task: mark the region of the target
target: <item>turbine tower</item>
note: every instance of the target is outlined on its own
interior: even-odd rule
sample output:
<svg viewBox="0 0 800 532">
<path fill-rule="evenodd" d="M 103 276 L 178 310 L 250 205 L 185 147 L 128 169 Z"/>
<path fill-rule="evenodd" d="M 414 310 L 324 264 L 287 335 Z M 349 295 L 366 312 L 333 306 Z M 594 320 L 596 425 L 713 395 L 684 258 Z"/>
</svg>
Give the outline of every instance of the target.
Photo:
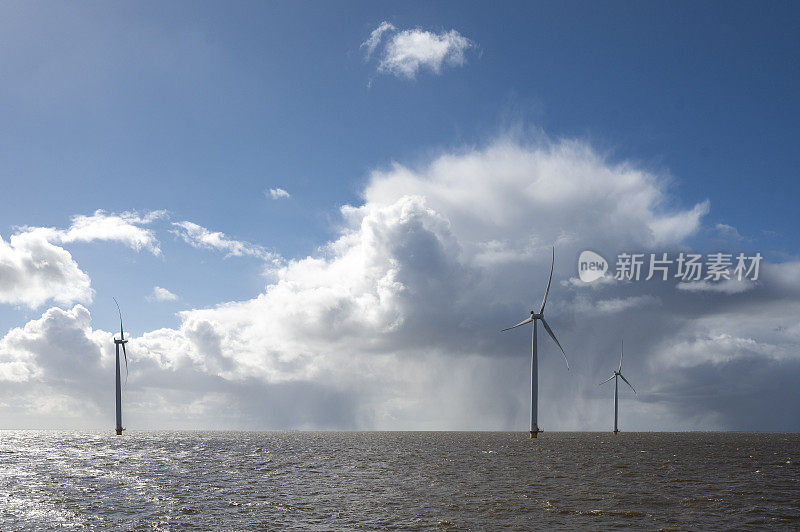
<svg viewBox="0 0 800 532">
<path fill-rule="evenodd" d="M 126 383 L 127 381 L 128 371 L 127 358 L 125 346 L 127 342 L 124 338 L 121 310 L 116 299 L 113 298 L 118 310 L 120 321 L 120 338 L 113 337 L 116 349 L 116 378 L 115 382 L 116 386 L 116 434 L 121 436 L 123 431 L 122 422 L 121 397 L 121 387 L 120 354 L 120 346 L 122 346 L 126 372 Z"/>
<path fill-rule="evenodd" d="M 550 276 L 541 306 L 538 313 L 533 310 L 530 311 L 530 317 L 519 323 L 511 327 L 502 330 L 501 332 L 507 331 L 527 324 L 532 322 L 531 375 L 531 399 L 530 422 L 530 438 L 536 438 L 538 433 L 542 431 L 538 427 L 537 417 L 538 413 L 538 373 L 537 350 L 537 320 L 541 321 L 546 331 L 560 349 L 569 371 L 569 364 L 563 348 L 547 323 L 543 315 L 552 278 L 554 263 L 554 248 L 553 246 Z"/>
<path fill-rule="evenodd" d="M 624 340 L 621 347 L 621 355 L 618 370 L 614 371 L 611 377 L 605 381 L 603 381 L 600 385 L 604 384 L 614 379 L 615 383 L 614 394 L 614 428 L 613 432 L 615 435 L 619 433 L 618 426 L 618 378 L 622 378 L 631 388 L 636 395 L 636 391 L 629 381 L 621 373 L 624 351 Z"/>
</svg>

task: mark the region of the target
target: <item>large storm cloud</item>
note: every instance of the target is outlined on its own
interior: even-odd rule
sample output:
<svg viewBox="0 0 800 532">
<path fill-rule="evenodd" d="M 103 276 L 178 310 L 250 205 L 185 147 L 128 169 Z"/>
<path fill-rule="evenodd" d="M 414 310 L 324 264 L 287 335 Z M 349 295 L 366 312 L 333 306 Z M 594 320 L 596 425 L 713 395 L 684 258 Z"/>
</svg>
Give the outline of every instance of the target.
<svg viewBox="0 0 800 532">
<path fill-rule="evenodd" d="M 504 138 L 487 146 L 442 154 L 417 168 L 397 164 L 371 173 L 360 205 L 342 207 L 339 235 L 308 258 L 272 262 L 274 280 L 257 298 L 182 312 L 180 328 L 152 330 L 130 340 L 131 372 L 125 394 L 129 427 L 294 428 L 508 429 L 527 427 L 530 334 L 520 329 L 502 334 L 497 331 L 518 321 L 540 301 L 549 271 L 550 247 L 556 246 L 556 266 L 547 317 L 567 350 L 573 370 L 568 373 L 550 340 L 540 342 L 540 421 L 546 429 L 605 429 L 609 422 L 609 390 L 596 386 L 616 364 L 622 337 L 626 346 L 626 374 L 637 386 L 639 397 L 626 396 L 626 428 L 648 430 L 723 428 L 790 429 L 798 419 L 773 410 L 770 404 L 799 405 L 792 376 L 798 376 L 798 291 L 800 263 L 764 264 L 760 280 L 745 290 L 680 290 L 673 281 L 580 283 L 575 265 L 580 251 L 590 248 L 610 258 L 621 251 L 668 252 L 687 249 L 712 204 L 676 206 L 666 178 L 630 163 L 609 161 L 582 141 L 528 143 Z M 36 397 L 63 398 L 73 422 L 98 427 L 112 417 L 98 406 L 111 392 L 111 381 L 99 388 L 100 372 L 110 372 L 113 346 L 111 333 L 92 329 L 88 310 L 80 305 L 68 309 L 50 308 L 40 319 L 8 332 L 0 342 L 0 378 L 11 384 L 1 396 L 4 417 L 17 420 L 20 409 L 29 411 L 29 419 L 52 419 Z"/>
</svg>

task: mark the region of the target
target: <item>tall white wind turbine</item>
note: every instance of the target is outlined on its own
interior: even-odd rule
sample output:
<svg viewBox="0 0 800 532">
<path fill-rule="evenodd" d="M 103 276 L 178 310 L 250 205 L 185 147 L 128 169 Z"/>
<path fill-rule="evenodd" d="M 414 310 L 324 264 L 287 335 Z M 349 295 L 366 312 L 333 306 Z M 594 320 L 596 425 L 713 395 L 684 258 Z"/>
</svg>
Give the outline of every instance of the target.
<svg viewBox="0 0 800 532">
<path fill-rule="evenodd" d="M 116 378 L 115 382 L 116 386 L 116 434 L 121 436 L 123 431 L 122 422 L 121 395 L 121 391 L 120 350 L 120 346 L 122 346 L 126 372 L 126 380 L 127 382 L 128 370 L 127 357 L 125 345 L 128 341 L 124 339 L 124 335 L 121 311 L 119 306 L 117 300 L 113 298 L 118 309 L 120 321 L 120 338 L 113 337 L 116 349 Z"/>
<path fill-rule="evenodd" d="M 546 321 L 543 314 L 552 279 L 554 263 L 554 248 L 553 246 L 550 276 L 541 306 L 538 313 L 533 310 L 530 311 L 530 317 L 519 323 L 511 327 L 502 330 L 501 332 L 507 331 L 527 324 L 532 322 L 532 342 L 531 375 L 531 399 L 530 422 L 530 438 L 536 438 L 538 433 L 542 431 L 538 427 L 537 417 L 538 413 L 538 373 L 537 350 L 537 320 L 540 320 L 546 331 L 560 349 L 569 371 L 569 366 L 567 358 L 563 348 Z"/>
<path fill-rule="evenodd" d="M 631 388 L 636 395 L 636 391 L 629 381 L 623 376 L 621 372 L 624 353 L 624 340 L 622 343 L 620 360 L 618 370 L 614 371 L 611 377 L 605 381 L 603 381 L 600 385 L 604 384 L 614 379 L 615 383 L 614 394 L 614 428 L 613 432 L 615 435 L 619 433 L 618 426 L 618 378 L 622 378 Z"/>
</svg>

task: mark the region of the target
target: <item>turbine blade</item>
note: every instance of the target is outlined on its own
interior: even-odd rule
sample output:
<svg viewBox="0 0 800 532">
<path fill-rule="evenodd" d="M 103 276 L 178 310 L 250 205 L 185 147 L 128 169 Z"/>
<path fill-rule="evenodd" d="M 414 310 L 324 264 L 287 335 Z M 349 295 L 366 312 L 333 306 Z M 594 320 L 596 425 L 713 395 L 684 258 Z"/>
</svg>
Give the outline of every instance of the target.
<svg viewBox="0 0 800 532">
<path fill-rule="evenodd" d="M 551 284 L 554 265 L 554 245 L 552 249 L 552 254 L 551 269 L 547 286 L 540 310 L 540 315 L 544 311 L 546 303 L 547 298 L 549 293 L 549 289 Z"/>
<path fill-rule="evenodd" d="M 629 385 L 634 392 L 635 393 L 638 395 L 638 394 L 635 389 L 627 379 L 620 373 L 620 377 Z"/>
<path fill-rule="evenodd" d="M 624 340 L 622 340 L 621 355 L 618 370 L 618 372 L 621 372 L 622 365 L 624 352 Z"/>
<path fill-rule="evenodd" d="M 119 316 L 120 320 L 120 327 L 121 339 L 125 340 L 124 339 L 124 336 L 122 320 L 121 310 L 117 301 L 114 296 L 112 297 L 118 309 Z"/>
<path fill-rule="evenodd" d="M 613 375 L 606 380 L 600 383 L 599 385 L 601 385 L 610 381 L 613 379 L 614 379 L 615 375 L 611 374 Z"/>
<path fill-rule="evenodd" d="M 530 317 L 525 320 L 511 327 L 502 330 L 501 332 L 504 332 L 512 329 L 532 322 L 534 317 Z"/>
<path fill-rule="evenodd" d="M 127 385 L 128 373 L 128 369 L 127 356 L 125 347 L 125 343 L 122 343 L 122 347 L 124 356 L 126 373 L 126 378 L 125 382 Z"/>
<path fill-rule="evenodd" d="M 563 348 L 556 337 L 551 329 L 543 317 L 542 316 L 541 320 L 547 332 L 557 345 L 561 351 L 565 361 L 568 371 L 569 369 L 569 364 L 565 353 Z"/>
</svg>

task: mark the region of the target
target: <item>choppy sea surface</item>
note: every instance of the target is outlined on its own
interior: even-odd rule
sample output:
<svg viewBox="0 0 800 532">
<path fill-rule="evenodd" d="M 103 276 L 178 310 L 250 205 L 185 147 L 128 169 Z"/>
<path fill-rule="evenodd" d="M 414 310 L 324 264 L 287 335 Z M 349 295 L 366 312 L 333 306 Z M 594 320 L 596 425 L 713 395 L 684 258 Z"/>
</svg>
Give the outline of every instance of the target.
<svg viewBox="0 0 800 532">
<path fill-rule="evenodd" d="M 653 529 L 800 528 L 800 434 L 698 433 L 544 433 L 532 441 L 524 433 L 446 432 L 127 432 L 121 438 L 105 432 L 0 431 L 0 530 L 14 530 L 92 527 L 117 530 L 171 529 L 224 530 L 265 529 L 341 530 L 450 529 L 605 529 L 623 527 Z"/>
</svg>

